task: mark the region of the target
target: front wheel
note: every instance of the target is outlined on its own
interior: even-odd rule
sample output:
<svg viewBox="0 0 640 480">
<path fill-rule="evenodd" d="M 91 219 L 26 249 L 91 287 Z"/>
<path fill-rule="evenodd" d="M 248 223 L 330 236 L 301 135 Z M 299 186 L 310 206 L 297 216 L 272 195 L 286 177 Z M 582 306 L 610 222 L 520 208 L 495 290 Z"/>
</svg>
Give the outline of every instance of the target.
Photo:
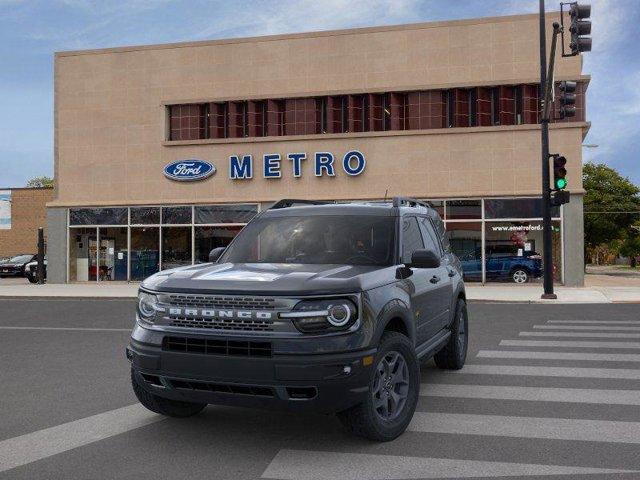
<svg viewBox="0 0 640 480">
<path fill-rule="evenodd" d="M 460 370 L 464 365 L 466 360 L 468 344 L 468 315 L 465 301 L 462 299 L 458 299 L 456 307 L 455 317 L 451 327 L 451 335 L 445 347 L 434 356 L 434 360 L 438 368 L 445 369 Z"/>
<path fill-rule="evenodd" d="M 395 332 L 385 332 L 382 337 L 371 375 L 367 399 L 361 404 L 339 413 L 338 417 L 344 426 L 353 434 L 375 441 L 389 441 L 395 439 L 405 431 L 414 414 L 418 399 L 420 386 L 420 373 L 418 360 L 412 344 L 406 336 Z"/>
<path fill-rule="evenodd" d="M 155 413 L 167 416 L 183 418 L 195 415 L 203 410 L 207 404 L 178 401 L 164 398 L 148 392 L 140 385 L 136 377 L 135 370 L 131 369 L 131 381 L 134 393 L 142 405 Z"/>
<path fill-rule="evenodd" d="M 27 275 L 27 278 L 30 283 L 37 283 L 37 278 L 35 276 L 31 275 Z"/>
<path fill-rule="evenodd" d="M 512 271 L 511 276 L 511 277 L 514 282 L 514 283 L 521 284 L 527 283 L 529 279 L 529 274 L 527 270 L 520 268 L 519 268 Z"/>
</svg>

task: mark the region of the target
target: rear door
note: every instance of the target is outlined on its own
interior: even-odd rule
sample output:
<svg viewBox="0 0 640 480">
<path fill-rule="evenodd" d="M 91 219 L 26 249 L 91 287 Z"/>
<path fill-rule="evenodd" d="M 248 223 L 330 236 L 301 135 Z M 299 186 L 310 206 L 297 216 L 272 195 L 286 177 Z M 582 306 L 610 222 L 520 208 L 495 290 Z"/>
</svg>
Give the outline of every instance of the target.
<svg viewBox="0 0 640 480">
<path fill-rule="evenodd" d="M 433 286 L 430 296 L 430 300 L 434 317 L 434 321 L 437 326 L 437 330 L 447 327 L 450 319 L 450 312 L 453 290 L 452 277 L 455 273 L 454 267 L 448 264 L 448 260 L 445 256 L 443 247 L 435 231 L 434 225 L 428 217 L 420 216 L 419 222 L 425 245 L 426 248 L 435 252 L 441 258 L 441 266 L 435 269 L 429 269 L 431 277 L 428 279 Z"/>
</svg>

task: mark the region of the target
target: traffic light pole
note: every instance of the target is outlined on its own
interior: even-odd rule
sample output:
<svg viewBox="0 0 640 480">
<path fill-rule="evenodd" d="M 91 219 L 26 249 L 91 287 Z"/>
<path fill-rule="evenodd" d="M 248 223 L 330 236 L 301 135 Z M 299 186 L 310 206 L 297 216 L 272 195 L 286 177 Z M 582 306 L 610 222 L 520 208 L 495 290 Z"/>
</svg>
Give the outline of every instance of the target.
<svg viewBox="0 0 640 480">
<path fill-rule="evenodd" d="M 543 106 L 541 122 L 542 196 L 543 222 L 543 278 L 544 292 L 540 298 L 547 299 L 553 299 L 557 298 L 553 288 L 552 241 L 550 173 L 549 160 L 549 133 L 548 128 L 550 95 L 546 94 L 551 91 L 547 82 L 546 39 L 545 0 L 539 0 L 540 13 L 539 17 L 540 25 L 539 29 L 540 39 L 540 92 L 544 94 Z M 550 68 L 549 82 L 553 81 L 553 72 Z M 554 63 L 555 51 L 550 61 Z M 556 36 L 554 31 L 554 48 Z"/>
</svg>

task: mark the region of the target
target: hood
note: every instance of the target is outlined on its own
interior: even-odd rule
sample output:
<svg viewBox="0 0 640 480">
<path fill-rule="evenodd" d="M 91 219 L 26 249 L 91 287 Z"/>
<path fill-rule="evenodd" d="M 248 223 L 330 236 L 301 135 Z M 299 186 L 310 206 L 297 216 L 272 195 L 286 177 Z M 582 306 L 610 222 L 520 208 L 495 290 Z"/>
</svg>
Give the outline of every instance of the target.
<svg viewBox="0 0 640 480">
<path fill-rule="evenodd" d="M 221 264 L 208 264 L 177 268 L 157 273 L 145 280 L 141 286 L 151 290 L 178 293 L 207 293 L 289 295 L 313 295 L 354 293 L 392 282 L 395 277 L 395 267 L 338 265 L 332 265 L 241 263 L 225 263 Z"/>
</svg>

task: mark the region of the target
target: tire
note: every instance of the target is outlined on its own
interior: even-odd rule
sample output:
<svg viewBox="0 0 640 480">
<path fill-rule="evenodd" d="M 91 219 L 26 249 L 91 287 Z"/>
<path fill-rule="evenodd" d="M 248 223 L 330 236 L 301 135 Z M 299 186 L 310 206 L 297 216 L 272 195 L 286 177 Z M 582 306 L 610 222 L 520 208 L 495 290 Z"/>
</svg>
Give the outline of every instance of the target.
<svg viewBox="0 0 640 480">
<path fill-rule="evenodd" d="M 164 398 L 148 392 L 139 384 L 133 369 L 131 371 L 131 381 L 134 393 L 141 404 L 152 412 L 171 417 L 183 418 L 192 416 L 197 414 L 205 408 L 207 404 L 178 401 Z"/>
<path fill-rule="evenodd" d="M 466 303 L 463 299 L 459 299 L 456 306 L 456 312 L 451 329 L 451 336 L 445 347 L 434 356 L 434 361 L 439 369 L 458 370 L 464 366 L 466 360 L 468 345 L 468 316 Z"/>
<path fill-rule="evenodd" d="M 31 275 L 27 275 L 27 278 L 29 282 L 33 284 L 37 283 L 37 279 L 36 277 Z"/>
<path fill-rule="evenodd" d="M 510 272 L 510 277 L 514 283 L 519 284 L 523 284 L 528 282 L 530 277 L 529 271 L 524 268 L 515 268 Z"/>
<path fill-rule="evenodd" d="M 419 364 L 413 345 L 407 337 L 397 332 L 384 332 L 372 368 L 367 398 L 364 402 L 338 414 L 338 418 L 350 433 L 370 440 L 383 442 L 395 439 L 405 431 L 414 414 L 419 396 L 420 382 L 420 373 Z M 381 373 L 380 367 L 388 374 L 390 370 L 396 374 L 386 376 L 392 379 L 384 383 L 385 375 Z M 396 409 L 390 408 L 394 404 Z M 383 414 L 387 409 L 387 416 Z M 399 383 L 394 383 L 394 378 Z"/>
</svg>

